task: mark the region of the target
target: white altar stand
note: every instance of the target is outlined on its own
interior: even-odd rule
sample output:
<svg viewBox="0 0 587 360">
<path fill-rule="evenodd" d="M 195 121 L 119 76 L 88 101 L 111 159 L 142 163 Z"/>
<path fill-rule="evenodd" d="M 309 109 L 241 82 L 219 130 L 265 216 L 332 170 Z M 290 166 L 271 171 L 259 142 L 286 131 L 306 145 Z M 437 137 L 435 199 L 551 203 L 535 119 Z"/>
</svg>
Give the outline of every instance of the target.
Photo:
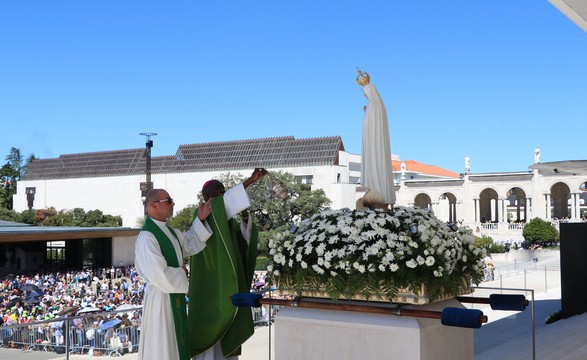
<svg viewBox="0 0 587 360">
<path fill-rule="evenodd" d="M 473 329 L 455 327 L 442 325 L 439 319 L 433 319 L 344 311 L 289 307 L 283 307 L 275 317 L 275 360 L 355 360 L 362 359 L 441 360 L 467 360 L 474 359 Z M 439 311 L 446 307 L 465 307 L 454 298 L 425 305 L 404 305 L 406 308 Z M 381 302 L 373 305 L 382 306 Z"/>
</svg>

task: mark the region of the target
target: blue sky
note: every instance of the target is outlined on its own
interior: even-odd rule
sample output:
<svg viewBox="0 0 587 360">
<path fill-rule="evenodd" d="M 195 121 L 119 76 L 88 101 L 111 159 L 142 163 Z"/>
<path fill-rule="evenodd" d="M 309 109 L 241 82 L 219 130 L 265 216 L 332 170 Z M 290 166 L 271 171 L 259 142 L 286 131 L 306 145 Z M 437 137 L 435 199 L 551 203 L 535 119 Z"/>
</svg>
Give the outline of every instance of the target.
<svg viewBox="0 0 587 360">
<path fill-rule="evenodd" d="M 388 110 L 392 151 L 399 156 L 463 173 L 465 155 L 471 157 L 471 172 L 526 171 L 533 161 L 534 147 L 540 146 L 543 162 L 585 158 L 584 131 L 586 123 L 587 34 L 545 0 L 413 1 L 96 1 L 0 1 L 0 156 L 7 156 L 12 146 L 45 159 L 63 154 L 138 148 L 146 143 L 140 132 L 155 132 L 153 156 L 173 155 L 180 144 L 285 136 L 300 138 L 340 135 L 348 152 L 360 154 L 364 98 L 355 80 L 357 66 L 369 72 Z"/>
</svg>

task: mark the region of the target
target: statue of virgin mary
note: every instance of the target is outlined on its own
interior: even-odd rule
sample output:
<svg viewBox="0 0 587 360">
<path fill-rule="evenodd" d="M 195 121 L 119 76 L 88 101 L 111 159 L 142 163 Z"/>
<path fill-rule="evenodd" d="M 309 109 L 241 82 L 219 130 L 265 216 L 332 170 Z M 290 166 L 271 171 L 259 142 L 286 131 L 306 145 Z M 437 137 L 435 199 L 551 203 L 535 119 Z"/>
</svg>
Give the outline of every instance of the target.
<svg viewBox="0 0 587 360">
<path fill-rule="evenodd" d="M 394 189 L 394 178 L 392 167 L 388 120 L 385 106 L 376 87 L 370 83 L 370 77 L 368 73 L 358 70 L 357 82 L 361 85 L 365 96 L 368 100 L 368 104 L 365 109 L 362 131 L 362 152 L 361 175 L 361 182 L 364 187 L 372 191 L 375 191 L 382 195 L 387 205 L 393 205 L 396 201 Z"/>
</svg>

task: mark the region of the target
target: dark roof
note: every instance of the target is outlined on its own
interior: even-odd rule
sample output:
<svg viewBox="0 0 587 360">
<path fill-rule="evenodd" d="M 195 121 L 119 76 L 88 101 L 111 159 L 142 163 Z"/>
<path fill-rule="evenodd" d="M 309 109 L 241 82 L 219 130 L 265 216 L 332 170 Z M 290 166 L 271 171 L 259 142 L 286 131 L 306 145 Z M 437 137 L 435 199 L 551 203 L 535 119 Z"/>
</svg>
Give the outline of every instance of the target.
<svg viewBox="0 0 587 360">
<path fill-rule="evenodd" d="M 530 166 L 530 169 L 539 170 L 542 175 L 550 174 L 564 174 L 583 175 L 587 175 L 587 160 L 567 160 L 565 161 L 560 161 L 540 163 Z"/>
<path fill-rule="evenodd" d="M 22 227 L 31 226 L 28 224 L 20 223 L 3 220 L 0 220 L 0 228 L 13 227 Z"/>
<path fill-rule="evenodd" d="M 55 241 L 75 239 L 86 239 L 128 236 L 136 236 L 141 229 L 125 227 L 81 227 L 27 226 L 24 224 L 18 224 L 22 226 L 0 226 L 0 244 L 5 243 L 11 243 L 27 241 Z"/>
<path fill-rule="evenodd" d="M 302 139 L 296 139 L 292 136 L 184 145 L 180 145 L 175 156 L 152 157 L 151 166 L 151 173 L 169 173 L 247 169 L 257 167 L 273 168 L 330 165 L 338 165 L 338 150 L 345 150 L 340 136 Z M 146 167 L 145 149 L 122 150 L 61 155 L 59 158 L 33 160 L 29 165 L 22 179 L 27 180 L 131 175 L 144 174 Z"/>
</svg>

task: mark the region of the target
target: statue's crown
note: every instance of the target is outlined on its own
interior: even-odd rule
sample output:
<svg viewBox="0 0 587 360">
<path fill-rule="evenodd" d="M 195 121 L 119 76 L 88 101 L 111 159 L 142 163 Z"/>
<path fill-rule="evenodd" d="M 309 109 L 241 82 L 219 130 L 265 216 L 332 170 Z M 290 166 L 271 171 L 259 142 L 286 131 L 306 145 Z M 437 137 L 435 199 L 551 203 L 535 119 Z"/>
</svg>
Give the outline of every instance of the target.
<svg viewBox="0 0 587 360">
<path fill-rule="evenodd" d="M 364 86 L 370 82 L 370 75 L 366 72 L 364 72 L 357 68 L 358 72 L 358 74 L 356 78 L 357 83 L 362 86 Z"/>
</svg>

